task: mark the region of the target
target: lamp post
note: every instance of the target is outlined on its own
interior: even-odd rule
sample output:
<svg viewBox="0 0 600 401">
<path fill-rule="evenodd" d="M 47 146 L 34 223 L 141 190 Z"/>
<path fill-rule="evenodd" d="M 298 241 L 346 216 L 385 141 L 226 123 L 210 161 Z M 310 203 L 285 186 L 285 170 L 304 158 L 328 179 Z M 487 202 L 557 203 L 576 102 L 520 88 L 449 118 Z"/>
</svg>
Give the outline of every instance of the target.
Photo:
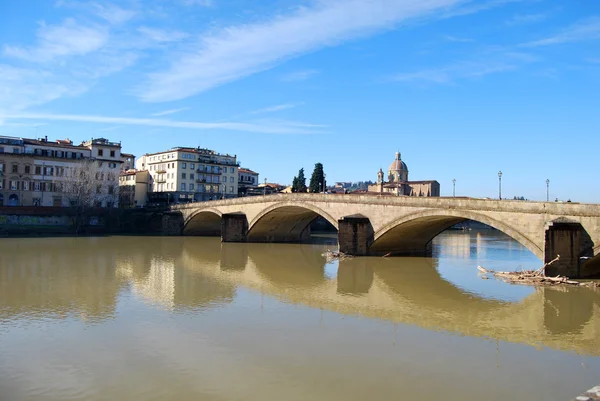
<svg viewBox="0 0 600 401">
<path fill-rule="evenodd" d="M 323 173 L 323 193 L 327 192 L 326 191 L 326 175 L 327 174 Z"/>
<path fill-rule="evenodd" d="M 267 180 L 266 176 L 264 179 L 264 196 L 266 196 Z"/>
<path fill-rule="evenodd" d="M 498 172 L 499 184 L 499 200 L 503 199 L 502 198 L 501 193 L 501 184 L 502 172 L 500 171 Z"/>
<path fill-rule="evenodd" d="M 453 184 L 453 197 L 455 197 L 455 189 L 456 179 L 454 179 L 452 180 Z"/>
<path fill-rule="evenodd" d="M 548 179 L 546 179 L 546 185 L 547 189 L 546 192 L 547 198 L 546 196 L 547 203 L 549 200 L 549 186 L 550 180 Z"/>
</svg>

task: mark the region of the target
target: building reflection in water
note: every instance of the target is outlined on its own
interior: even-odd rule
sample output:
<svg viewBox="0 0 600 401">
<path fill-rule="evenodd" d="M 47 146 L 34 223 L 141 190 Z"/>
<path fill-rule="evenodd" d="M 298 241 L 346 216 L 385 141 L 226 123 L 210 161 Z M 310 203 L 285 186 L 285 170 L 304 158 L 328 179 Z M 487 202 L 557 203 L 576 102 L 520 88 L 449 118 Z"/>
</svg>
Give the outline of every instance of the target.
<svg viewBox="0 0 600 401">
<path fill-rule="evenodd" d="M 35 239 L 36 252 L 31 252 L 31 244 L 21 239 L 4 239 L 0 246 L 0 319 L 28 319 L 38 317 L 79 317 L 93 322 L 114 317 L 119 297 L 129 292 L 145 304 L 173 311 L 196 311 L 228 305 L 236 298 L 236 288 L 245 288 L 282 301 L 349 315 L 356 315 L 437 330 L 567 350 L 596 355 L 600 354 L 600 292 L 587 289 L 538 288 L 518 303 L 479 297 L 442 278 L 438 272 L 445 259 L 404 257 L 394 258 L 351 258 L 337 262 L 337 274 L 330 278 L 323 253 L 330 246 L 281 244 L 221 244 L 218 238 L 155 238 L 110 238 Z M 441 242 L 471 249 L 473 239 L 478 255 L 486 249 L 486 241 L 478 236 L 458 236 L 453 240 L 443 238 Z M 452 258 L 467 257 L 462 250 Z"/>
</svg>

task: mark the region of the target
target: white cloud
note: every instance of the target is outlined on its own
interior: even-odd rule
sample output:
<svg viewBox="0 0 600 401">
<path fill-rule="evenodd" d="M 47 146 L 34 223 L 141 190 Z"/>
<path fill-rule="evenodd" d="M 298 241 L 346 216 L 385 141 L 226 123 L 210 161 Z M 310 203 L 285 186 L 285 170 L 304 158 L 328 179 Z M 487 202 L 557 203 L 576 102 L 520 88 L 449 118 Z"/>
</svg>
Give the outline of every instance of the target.
<svg viewBox="0 0 600 401">
<path fill-rule="evenodd" d="M 600 39 L 600 17 L 593 17 L 579 22 L 565 29 L 561 32 L 553 36 L 549 37 L 543 39 L 522 44 L 523 47 L 534 47 L 551 45 L 589 40 Z"/>
<path fill-rule="evenodd" d="M 108 40 L 108 31 L 103 27 L 95 25 L 80 25 L 72 19 L 66 19 L 62 25 L 58 25 L 48 26 L 43 22 L 37 32 L 38 45 L 31 48 L 25 48 L 14 46 L 4 46 L 4 55 L 30 61 L 39 62 L 51 61 L 55 58 L 74 55 L 83 55 L 101 48 Z"/>
<path fill-rule="evenodd" d="M 463 43 L 472 42 L 473 42 L 473 39 L 456 37 L 457 36 L 445 35 L 444 38 L 446 41 Z"/>
<path fill-rule="evenodd" d="M 540 13 L 538 14 L 521 14 L 515 15 L 506 21 L 505 23 L 510 26 L 530 24 L 534 23 L 539 22 L 546 19 L 549 15 Z"/>
<path fill-rule="evenodd" d="M 131 19 L 136 15 L 136 12 L 132 10 L 127 10 L 113 4 L 106 3 L 100 4 L 96 3 L 92 3 L 92 6 L 95 12 L 95 14 L 109 22 L 116 25 L 125 23 Z"/>
<path fill-rule="evenodd" d="M 398 74 L 392 77 L 392 81 L 405 82 L 415 82 L 441 84 L 450 84 L 459 79 L 480 78 L 488 75 L 512 71 L 517 69 L 526 62 L 524 58 L 510 57 L 508 54 L 503 57 L 496 57 L 489 60 L 481 61 L 469 61 L 461 62 L 442 67 Z"/>
<path fill-rule="evenodd" d="M 306 80 L 315 75 L 319 73 L 319 71 L 314 69 L 308 69 L 306 70 L 301 70 L 288 73 L 282 76 L 280 80 L 288 82 L 301 81 Z"/>
<path fill-rule="evenodd" d="M 142 26 L 138 28 L 138 31 L 150 39 L 157 42 L 172 42 L 179 41 L 188 37 L 189 35 L 186 33 L 178 31 L 168 31 L 160 29 L 151 28 Z"/>
<path fill-rule="evenodd" d="M 22 110 L 28 107 L 46 103 L 64 96 L 74 96 L 79 94 L 86 89 L 81 84 L 74 82 L 66 81 L 57 77 L 53 74 L 42 70 L 17 68 L 7 65 L 0 64 L 0 112 L 11 112 Z"/>
<path fill-rule="evenodd" d="M 270 113 L 284 110 L 294 108 L 302 104 L 303 103 L 285 103 L 287 104 L 282 104 L 268 107 L 252 111 L 247 114 L 251 115 L 262 114 L 266 113 Z"/>
<path fill-rule="evenodd" d="M 426 16 L 434 12 L 459 4 L 462 0 L 321 0 L 315 8 L 303 7 L 291 15 L 276 17 L 261 23 L 227 27 L 204 35 L 199 42 L 189 53 L 175 57 L 169 69 L 148 75 L 148 82 L 139 88 L 139 96 L 143 101 L 156 102 L 182 99 L 212 88 L 273 67 L 286 60 L 327 47 L 393 27 L 401 21 Z"/>
<path fill-rule="evenodd" d="M 187 121 L 176 121 L 164 119 L 137 118 L 83 115 L 54 114 L 34 113 L 17 113 L 7 114 L 2 117 L 6 120 L 12 119 L 18 120 L 62 121 L 107 124 L 133 125 L 140 126 L 163 127 L 189 129 L 218 129 L 236 131 L 270 134 L 312 134 L 321 133 L 323 132 L 315 129 L 324 127 L 325 126 L 288 121 L 239 122 L 241 123 L 231 122 L 210 123 Z"/>
<path fill-rule="evenodd" d="M 194 6 L 211 7 L 215 5 L 214 0 L 182 0 L 182 4 L 189 6 Z"/>
<path fill-rule="evenodd" d="M 166 110 L 159 112 L 151 114 L 153 116 L 157 116 L 155 117 L 169 115 L 177 113 L 188 110 L 191 108 L 189 107 L 182 107 L 184 108 L 172 109 Z"/>
</svg>

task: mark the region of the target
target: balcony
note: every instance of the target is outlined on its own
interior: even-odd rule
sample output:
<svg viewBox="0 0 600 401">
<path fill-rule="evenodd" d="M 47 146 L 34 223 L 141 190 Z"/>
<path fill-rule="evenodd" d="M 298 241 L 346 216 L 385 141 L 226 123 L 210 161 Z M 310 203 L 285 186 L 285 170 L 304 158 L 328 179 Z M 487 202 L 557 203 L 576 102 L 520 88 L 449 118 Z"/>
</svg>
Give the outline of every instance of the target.
<svg viewBox="0 0 600 401">
<path fill-rule="evenodd" d="M 196 183 L 206 183 L 206 179 L 196 179 Z"/>
<path fill-rule="evenodd" d="M 163 174 L 167 172 L 165 169 L 159 169 L 161 170 L 157 170 L 156 173 L 159 174 Z"/>
<path fill-rule="evenodd" d="M 165 178 L 158 178 L 154 180 L 156 184 L 157 183 L 166 183 L 167 181 L 167 179 Z"/>
</svg>

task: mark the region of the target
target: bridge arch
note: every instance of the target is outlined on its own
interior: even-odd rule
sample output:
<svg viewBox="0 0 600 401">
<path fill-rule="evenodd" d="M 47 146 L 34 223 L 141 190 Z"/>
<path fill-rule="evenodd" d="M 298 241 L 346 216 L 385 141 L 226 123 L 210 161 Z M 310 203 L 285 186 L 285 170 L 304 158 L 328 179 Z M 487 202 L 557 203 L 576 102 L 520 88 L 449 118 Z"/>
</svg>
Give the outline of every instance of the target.
<svg viewBox="0 0 600 401">
<path fill-rule="evenodd" d="M 222 212 L 214 208 L 204 208 L 206 209 L 201 209 L 193 213 L 185 220 L 184 224 L 183 235 L 198 236 L 221 236 L 221 222 Z"/>
<path fill-rule="evenodd" d="M 338 229 L 338 221 L 328 213 L 313 204 L 306 202 L 279 202 L 266 208 L 259 213 L 249 222 L 248 235 L 249 242 L 297 242 L 307 238 L 310 233 L 308 229 L 309 225 L 319 216 L 325 219 L 334 227 Z"/>
<path fill-rule="evenodd" d="M 374 235 L 374 240 L 370 248 L 371 253 L 380 254 L 409 251 L 423 251 L 432 240 L 439 234 L 450 227 L 465 220 L 471 220 L 486 224 L 506 234 L 527 248 L 543 261 L 543 249 L 531 239 L 512 226 L 503 222 L 480 213 L 462 210 L 440 210 L 432 209 L 409 214 L 397 219 L 378 230 Z"/>
</svg>

